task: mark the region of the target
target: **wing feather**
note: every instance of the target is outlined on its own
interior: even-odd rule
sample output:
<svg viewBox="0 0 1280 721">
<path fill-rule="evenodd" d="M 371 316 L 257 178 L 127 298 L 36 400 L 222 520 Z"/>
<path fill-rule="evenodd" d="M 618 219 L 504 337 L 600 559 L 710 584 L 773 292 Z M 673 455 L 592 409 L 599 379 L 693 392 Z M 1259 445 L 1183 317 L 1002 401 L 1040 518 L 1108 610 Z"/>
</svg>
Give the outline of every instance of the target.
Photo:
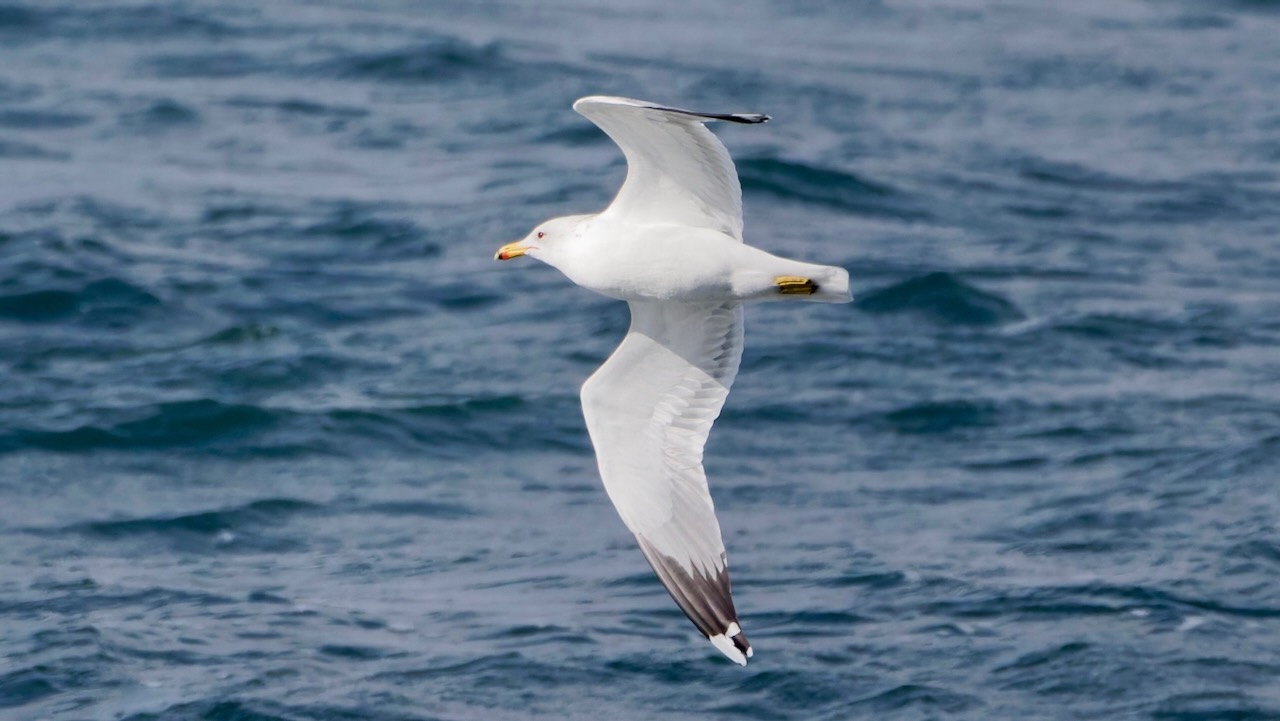
<svg viewBox="0 0 1280 721">
<path fill-rule="evenodd" d="M 678 605 L 701 632 L 733 659 L 743 664 L 752 651 L 739 627 L 732 599 L 724 546 L 702 463 L 704 445 L 713 422 L 717 419 L 739 367 L 743 334 L 742 309 L 739 303 L 688 304 L 684 303 L 631 302 L 632 322 L 630 331 L 613 355 L 582 385 L 584 415 L 606 491 L 628 528 L 635 534 L 643 554 Z"/>
<path fill-rule="evenodd" d="M 733 161 L 722 143 L 703 124 L 711 119 L 742 123 L 766 122 L 769 116 L 756 114 L 719 114 L 699 113 L 625 98 L 589 96 L 574 102 L 574 109 L 597 125 L 621 148 L 628 162 L 627 178 L 612 203 L 602 215 L 623 217 L 637 223 L 673 223 L 715 230 L 742 241 L 742 209 L 740 184 Z"/>
</svg>

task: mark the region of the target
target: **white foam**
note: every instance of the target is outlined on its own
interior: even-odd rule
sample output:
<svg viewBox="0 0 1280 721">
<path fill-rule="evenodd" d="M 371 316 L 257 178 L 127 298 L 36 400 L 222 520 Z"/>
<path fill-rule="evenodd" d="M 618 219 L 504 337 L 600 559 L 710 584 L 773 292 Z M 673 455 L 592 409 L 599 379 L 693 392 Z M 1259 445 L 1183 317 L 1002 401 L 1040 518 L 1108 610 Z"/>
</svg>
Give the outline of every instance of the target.
<svg viewBox="0 0 1280 721">
<path fill-rule="evenodd" d="M 1203 625 L 1209 621 L 1209 619 L 1205 617 L 1195 616 L 1187 616 L 1176 629 L 1181 632 L 1191 631 Z"/>
</svg>

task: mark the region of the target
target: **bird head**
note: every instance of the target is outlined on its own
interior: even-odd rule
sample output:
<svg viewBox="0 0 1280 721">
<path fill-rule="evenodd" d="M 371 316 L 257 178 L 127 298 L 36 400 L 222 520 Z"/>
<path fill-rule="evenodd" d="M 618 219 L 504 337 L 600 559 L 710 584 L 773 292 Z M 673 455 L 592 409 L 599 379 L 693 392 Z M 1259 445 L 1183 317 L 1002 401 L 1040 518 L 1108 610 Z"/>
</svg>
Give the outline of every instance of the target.
<svg viewBox="0 0 1280 721">
<path fill-rule="evenodd" d="M 498 249 L 494 256 L 496 260 L 508 260 L 525 255 L 539 259 L 555 266 L 554 260 L 577 235 L 581 221 L 589 216 L 577 215 L 550 219 L 538 225 L 522 239 L 505 245 Z"/>
</svg>

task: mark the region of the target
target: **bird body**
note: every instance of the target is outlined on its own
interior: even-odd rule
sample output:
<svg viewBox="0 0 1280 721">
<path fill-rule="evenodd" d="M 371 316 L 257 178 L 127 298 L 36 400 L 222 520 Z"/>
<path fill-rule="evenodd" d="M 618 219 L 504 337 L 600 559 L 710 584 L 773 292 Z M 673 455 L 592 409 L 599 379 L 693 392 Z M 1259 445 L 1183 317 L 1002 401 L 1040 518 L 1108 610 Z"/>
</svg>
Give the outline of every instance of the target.
<svg viewBox="0 0 1280 721">
<path fill-rule="evenodd" d="M 769 116 L 754 114 L 703 114 L 626 98 L 591 96 L 576 101 L 573 108 L 603 129 L 621 148 L 628 161 L 628 178 L 609 207 L 599 214 L 567 216 L 544 221 L 523 239 L 501 247 L 495 257 L 502 261 L 528 254 L 556 268 L 577 285 L 629 303 L 632 320 L 628 334 L 607 361 L 582 384 L 581 395 L 584 418 L 606 492 L 665 588 L 702 634 L 732 661 L 744 666 L 752 653 L 733 604 L 724 547 L 702 463 L 704 443 L 737 374 L 743 346 L 743 302 L 768 299 L 849 302 L 847 270 L 786 259 L 742 243 L 741 189 L 728 151 L 703 124 L 713 119 L 746 124 L 764 123 Z"/>
<path fill-rule="evenodd" d="M 820 290 L 804 300 L 843 302 L 848 300 L 847 273 L 839 269 L 780 258 L 714 230 L 664 223 L 638 225 L 606 215 L 576 216 L 556 254 L 544 259 L 576 284 L 615 299 L 631 301 L 653 300 L 690 302 L 739 301 L 778 297 L 782 299 L 803 297 L 779 295 L 773 281 L 777 276 L 802 276 L 814 278 Z"/>
</svg>

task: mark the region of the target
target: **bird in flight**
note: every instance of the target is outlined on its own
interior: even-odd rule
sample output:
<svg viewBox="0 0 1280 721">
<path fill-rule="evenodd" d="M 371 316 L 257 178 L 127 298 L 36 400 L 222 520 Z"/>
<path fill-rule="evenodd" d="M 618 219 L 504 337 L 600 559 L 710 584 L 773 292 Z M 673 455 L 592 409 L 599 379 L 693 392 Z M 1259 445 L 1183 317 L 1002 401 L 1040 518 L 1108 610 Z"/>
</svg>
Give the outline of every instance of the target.
<svg viewBox="0 0 1280 721">
<path fill-rule="evenodd" d="M 500 247 L 495 259 L 506 260 L 528 255 L 558 269 L 574 283 L 629 304 L 632 325 L 619 347 L 580 388 L 583 412 L 605 490 L 660 581 L 698 630 L 727 657 L 742 666 L 753 653 L 734 608 L 724 546 L 702 463 L 705 441 L 737 374 L 743 346 L 743 302 L 757 300 L 851 301 L 845 269 L 784 259 L 743 243 L 741 191 L 735 167 L 725 147 L 704 125 L 711 120 L 755 125 L 770 120 L 768 115 L 699 113 L 627 98 L 592 96 L 577 100 L 572 108 L 601 128 L 623 150 L 628 166 L 626 180 L 610 205 L 599 214 L 563 216 L 543 222 L 522 239 Z"/>
</svg>

